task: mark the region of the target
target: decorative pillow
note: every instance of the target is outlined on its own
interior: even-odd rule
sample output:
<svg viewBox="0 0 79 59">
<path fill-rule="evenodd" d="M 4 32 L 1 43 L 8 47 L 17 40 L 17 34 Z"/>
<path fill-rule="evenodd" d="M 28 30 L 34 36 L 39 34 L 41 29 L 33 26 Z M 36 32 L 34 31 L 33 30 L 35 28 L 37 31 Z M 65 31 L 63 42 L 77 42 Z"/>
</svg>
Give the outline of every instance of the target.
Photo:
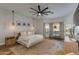
<svg viewBox="0 0 79 59">
<path fill-rule="evenodd" d="M 28 35 L 34 35 L 34 32 L 28 32 Z"/>
<path fill-rule="evenodd" d="M 21 32 L 21 36 L 27 36 L 27 33 L 25 32 Z"/>
<path fill-rule="evenodd" d="M 5 34 L 5 38 L 6 37 L 14 36 L 14 33 L 8 32 L 10 33 L 6 32 Z"/>
</svg>

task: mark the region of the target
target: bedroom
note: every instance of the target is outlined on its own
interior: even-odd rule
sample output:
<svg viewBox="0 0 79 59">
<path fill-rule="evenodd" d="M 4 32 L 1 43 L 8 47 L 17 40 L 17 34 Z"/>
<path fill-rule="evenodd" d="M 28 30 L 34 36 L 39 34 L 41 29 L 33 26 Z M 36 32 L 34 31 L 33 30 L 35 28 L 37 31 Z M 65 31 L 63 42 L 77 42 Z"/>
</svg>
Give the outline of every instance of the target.
<svg viewBox="0 0 79 59">
<path fill-rule="evenodd" d="M 74 25 L 73 22 L 73 16 L 78 4 L 76 3 L 4 3 L 0 4 L 0 34 L 1 32 L 0 37 L 0 45 L 1 47 L 0 54 L 5 54 L 22 55 L 49 55 L 60 54 L 64 54 L 64 47 L 65 31 L 65 26 L 68 25 L 67 27 L 69 27 L 70 25 L 70 27 Z M 68 8 L 68 12 L 67 10 Z M 17 44 L 16 42 L 17 40 Z M 44 12 L 41 12 L 42 11 Z M 27 39 L 29 40 L 26 40 Z M 12 46 L 9 46 L 10 45 Z M 60 52 L 62 53 L 59 53 Z"/>
</svg>

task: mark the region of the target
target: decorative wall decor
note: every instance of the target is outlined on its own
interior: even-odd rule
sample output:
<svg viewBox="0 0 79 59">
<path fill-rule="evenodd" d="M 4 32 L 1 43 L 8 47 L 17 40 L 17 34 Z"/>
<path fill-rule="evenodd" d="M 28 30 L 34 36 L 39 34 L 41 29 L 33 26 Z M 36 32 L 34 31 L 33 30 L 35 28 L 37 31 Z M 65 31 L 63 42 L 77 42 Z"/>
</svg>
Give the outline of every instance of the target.
<svg viewBox="0 0 79 59">
<path fill-rule="evenodd" d="M 27 25 L 28 26 L 30 26 L 29 22 Z"/>
<path fill-rule="evenodd" d="M 27 24 L 23 23 L 23 27 L 24 26 Z"/>
<path fill-rule="evenodd" d="M 19 26 L 22 24 L 18 23 L 16 24 Z"/>
<path fill-rule="evenodd" d="M 57 28 L 55 25 L 54 28 Z"/>
<path fill-rule="evenodd" d="M 53 31 L 60 31 L 60 24 L 58 23 L 54 23 L 53 26 Z"/>
<path fill-rule="evenodd" d="M 18 20 L 17 22 L 16 20 L 16 25 L 19 26 L 26 26 L 26 22 L 23 22 Z"/>
</svg>

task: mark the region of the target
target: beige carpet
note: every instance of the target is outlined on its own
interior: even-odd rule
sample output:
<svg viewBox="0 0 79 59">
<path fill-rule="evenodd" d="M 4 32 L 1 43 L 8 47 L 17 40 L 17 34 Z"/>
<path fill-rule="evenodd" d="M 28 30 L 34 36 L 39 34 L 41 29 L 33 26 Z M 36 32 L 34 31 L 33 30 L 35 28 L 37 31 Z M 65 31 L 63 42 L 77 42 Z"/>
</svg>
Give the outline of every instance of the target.
<svg viewBox="0 0 79 59">
<path fill-rule="evenodd" d="M 16 55 L 54 55 L 55 53 L 55 52 L 64 50 L 63 49 L 63 41 L 60 41 L 47 39 L 46 40 L 36 45 L 29 48 L 26 48 L 26 47 L 19 44 L 10 48 L 11 51 Z"/>
</svg>

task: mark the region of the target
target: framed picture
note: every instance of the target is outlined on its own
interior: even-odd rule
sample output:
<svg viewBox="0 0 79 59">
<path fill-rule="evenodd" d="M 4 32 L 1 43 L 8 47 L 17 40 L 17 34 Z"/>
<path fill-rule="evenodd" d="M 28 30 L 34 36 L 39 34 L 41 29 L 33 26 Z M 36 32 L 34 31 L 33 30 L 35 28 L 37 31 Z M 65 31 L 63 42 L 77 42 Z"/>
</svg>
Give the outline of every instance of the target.
<svg viewBox="0 0 79 59">
<path fill-rule="evenodd" d="M 24 26 L 27 24 L 23 23 L 23 27 Z"/>
<path fill-rule="evenodd" d="M 28 26 L 30 26 L 29 22 L 27 25 Z"/>
<path fill-rule="evenodd" d="M 22 23 L 17 23 L 18 26 L 22 25 L 20 24 Z"/>
<path fill-rule="evenodd" d="M 60 31 L 60 24 L 58 23 L 54 23 L 53 26 L 53 31 Z"/>
</svg>

